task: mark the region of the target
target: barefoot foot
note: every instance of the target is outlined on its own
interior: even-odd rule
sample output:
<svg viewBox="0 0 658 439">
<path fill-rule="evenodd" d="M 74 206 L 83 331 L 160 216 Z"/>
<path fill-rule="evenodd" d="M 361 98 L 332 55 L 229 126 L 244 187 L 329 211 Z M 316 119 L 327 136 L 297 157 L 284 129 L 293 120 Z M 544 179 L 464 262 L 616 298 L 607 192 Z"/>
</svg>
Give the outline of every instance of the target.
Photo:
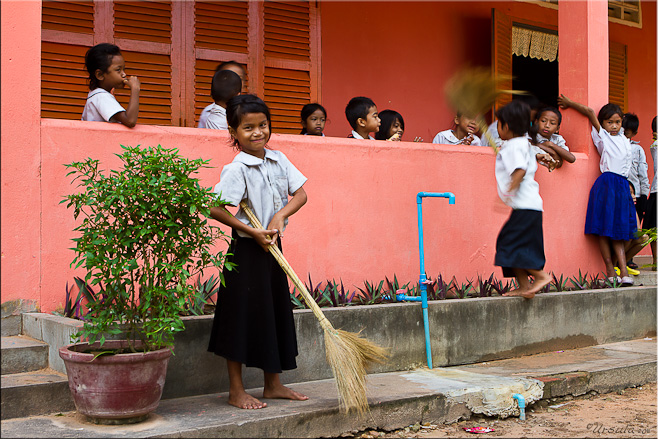
<svg viewBox="0 0 658 439">
<path fill-rule="evenodd" d="M 535 294 L 542 290 L 545 286 L 549 284 L 551 280 L 550 276 L 542 271 L 541 273 L 536 275 L 533 283 L 528 291 L 521 296 L 528 299 L 534 298 Z"/>
<path fill-rule="evenodd" d="M 509 297 L 513 297 L 522 296 L 526 293 L 526 289 L 522 288 L 518 288 L 510 291 L 506 293 L 502 294 L 502 296 Z"/>
<path fill-rule="evenodd" d="M 273 387 L 269 388 L 265 388 L 263 392 L 263 398 L 272 399 L 278 399 L 301 400 L 309 400 L 308 396 L 305 395 L 282 385 L 280 385 Z"/>
<path fill-rule="evenodd" d="M 260 401 L 254 397 L 250 395 L 245 392 L 235 392 L 235 394 L 229 392 L 229 396 L 228 403 L 236 407 L 243 409 L 260 409 L 264 408 L 268 405 Z"/>
</svg>

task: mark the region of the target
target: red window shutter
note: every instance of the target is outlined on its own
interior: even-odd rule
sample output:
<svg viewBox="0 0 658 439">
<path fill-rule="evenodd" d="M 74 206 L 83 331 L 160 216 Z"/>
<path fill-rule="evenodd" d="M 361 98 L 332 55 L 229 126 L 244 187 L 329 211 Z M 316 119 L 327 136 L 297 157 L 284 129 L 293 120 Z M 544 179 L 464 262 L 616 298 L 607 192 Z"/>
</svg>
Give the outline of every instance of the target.
<svg viewBox="0 0 658 439">
<path fill-rule="evenodd" d="M 308 2 L 299 1 L 293 2 L 265 1 L 264 7 L 265 25 L 264 29 L 265 41 L 265 56 L 270 57 L 275 57 L 305 61 L 310 60 L 310 6 Z"/>
<path fill-rule="evenodd" d="M 241 53 L 248 53 L 248 34 L 249 30 L 248 19 L 248 1 L 195 1 L 195 47 L 201 48 Z"/>
<path fill-rule="evenodd" d="M 87 81 L 88 75 L 84 67 L 84 56 L 88 48 L 80 46 L 56 43 L 42 42 L 41 56 L 42 60 L 41 70 L 42 74 L 41 89 L 41 117 L 76 120 L 80 120 L 89 90 Z"/>
<path fill-rule="evenodd" d="M 94 2 L 85 1 L 58 1 L 48 0 L 42 2 L 42 29 L 89 34 L 94 34 Z"/>
<path fill-rule="evenodd" d="M 120 38 L 169 44 L 171 44 L 171 2 L 135 1 L 130 2 L 118 1 L 114 1 L 114 32 L 115 38 Z"/>
<path fill-rule="evenodd" d="M 498 10 L 492 8 L 492 64 L 493 74 L 495 79 L 506 78 L 504 81 L 498 82 L 500 88 L 507 90 L 512 90 L 512 52 L 511 48 L 512 22 L 510 17 L 502 13 Z M 496 101 L 494 105 L 494 112 L 512 100 L 512 94 L 502 94 Z"/>
<path fill-rule="evenodd" d="M 306 104 L 310 102 L 310 79 L 308 71 L 273 68 L 265 67 L 264 101 L 269 105 L 272 118 L 272 128 L 274 132 L 282 133 L 297 134 L 301 130 L 300 119 L 301 108 Z"/>
<path fill-rule="evenodd" d="M 619 105 L 625 113 L 627 110 L 627 74 L 626 45 L 620 44 L 621 43 L 609 42 L 609 102 Z"/>
<path fill-rule="evenodd" d="M 171 125 L 171 117 L 172 96 L 171 77 L 172 72 L 170 56 L 166 55 L 138 52 L 122 51 L 126 64 L 126 71 L 128 75 L 137 75 L 141 83 L 140 92 L 140 99 L 138 123 L 148 124 Z M 116 98 L 123 107 L 127 109 L 130 93 L 129 89 L 120 89 L 114 91 Z"/>
</svg>

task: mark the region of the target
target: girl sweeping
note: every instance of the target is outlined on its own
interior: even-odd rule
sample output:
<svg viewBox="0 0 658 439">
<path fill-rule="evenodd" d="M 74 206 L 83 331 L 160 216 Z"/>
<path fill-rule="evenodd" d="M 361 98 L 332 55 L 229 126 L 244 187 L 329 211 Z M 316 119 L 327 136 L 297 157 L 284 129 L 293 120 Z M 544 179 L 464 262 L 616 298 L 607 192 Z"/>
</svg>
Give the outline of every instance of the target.
<svg viewBox="0 0 658 439">
<path fill-rule="evenodd" d="M 220 287 L 208 350 L 226 358 L 229 378 L 229 404 L 246 409 L 260 409 L 268 405 L 245 392 L 242 380 L 242 366 L 261 368 L 264 372 L 263 398 L 281 398 L 305 401 L 308 397 L 282 385 L 279 376 L 282 371 L 296 368 L 297 344 L 290 295 L 286 275 L 266 248 L 270 245 L 281 245 L 281 238 L 289 217 L 300 209 L 308 199 L 302 186 L 308 180 L 291 163 L 283 153 L 268 148 L 271 119 L 269 109 L 260 98 L 250 94 L 233 97 L 227 103 L 227 122 L 234 147 L 240 151 L 231 163 L 223 167 L 220 179 L 214 190 L 220 198 L 232 206 L 238 206 L 244 199 L 263 225 L 267 224 L 267 230 L 254 229 L 240 208 L 234 217 L 224 206 L 211 208 L 211 217 L 231 227 L 233 239 L 229 249 L 231 263 L 236 264 L 236 268 L 224 271 L 225 286 Z"/>
<path fill-rule="evenodd" d="M 588 117 L 592 125 L 591 137 L 600 155 L 600 169 L 602 173 L 591 188 L 586 215 L 585 233 L 598 236 L 599 246 L 609 280 L 615 280 L 623 286 L 633 285 L 633 279 L 629 276 L 626 266 L 625 246 L 627 242 L 634 239 L 637 228 L 636 213 L 627 178 L 632 164 L 632 147 L 628 138 L 620 133 L 624 114 L 619 106 L 610 103 L 603 106 L 597 117 L 592 109 L 561 95 L 558 99 L 559 106 L 564 109 L 571 108 Z M 616 276 L 610 249 L 611 244 L 619 264 L 621 278 Z"/>
<path fill-rule="evenodd" d="M 498 133 L 502 142 L 501 148 L 496 157 L 495 173 L 499 195 L 502 201 L 513 209 L 509 218 L 499 233 L 496 243 L 495 265 L 502 267 L 504 277 L 516 277 L 519 288 L 503 295 L 508 296 L 519 296 L 530 299 L 546 285 L 550 282 L 550 277 L 543 269 L 545 262 L 542 219 L 543 203 L 539 193 L 539 184 L 533 179 L 538 167 L 537 161 L 551 160 L 549 154 L 536 154 L 525 135 L 530 126 L 530 107 L 520 100 L 514 100 L 496 112 Z M 534 277 L 534 283 L 529 283 L 529 275 Z"/>
</svg>

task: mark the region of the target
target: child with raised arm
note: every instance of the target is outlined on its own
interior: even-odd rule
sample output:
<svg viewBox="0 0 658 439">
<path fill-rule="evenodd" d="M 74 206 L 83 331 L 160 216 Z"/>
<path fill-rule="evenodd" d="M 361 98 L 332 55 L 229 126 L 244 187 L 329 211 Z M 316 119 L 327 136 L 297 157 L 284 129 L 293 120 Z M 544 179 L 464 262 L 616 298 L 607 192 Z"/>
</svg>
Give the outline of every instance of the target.
<svg viewBox="0 0 658 439">
<path fill-rule="evenodd" d="M 458 112 L 453 121 L 453 128 L 438 133 L 433 139 L 432 143 L 437 144 L 457 145 L 457 144 L 478 146 L 482 146 L 482 143 L 479 137 L 475 134 L 478 128 L 476 120 L 468 117 Z"/>
<path fill-rule="evenodd" d="M 238 209 L 234 217 L 224 206 L 211 208 L 211 217 L 232 228 L 229 262 L 237 266 L 233 269 L 224 271 L 224 283 L 219 289 L 215 314 L 208 350 L 226 358 L 229 378 L 229 404 L 245 409 L 261 409 L 268 405 L 245 391 L 242 379 L 242 366 L 261 368 L 264 373 L 263 398 L 279 398 L 295 400 L 307 400 L 307 396 L 282 385 L 279 375 L 284 370 L 295 369 L 298 350 L 289 288 L 286 275 L 267 248 L 271 245 L 281 246 L 281 240 L 289 217 L 296 212 L 306 203 L 307 197 L 303 186 L 307 179 L 281 152 L 269 149 L 271 117 L 269 109 L 261 98 L 247 94 L 234 97 L 227 104 L 227 118 L 233 146 L 240 151 L 229 165 L 224 166 L 214 192 L 231 206 L 238 206 L 244 199 L 263 225 L 267 224 L 267 230 L 254 229 L 242 209 Z"/>
<path fill-rule="evenodd" d="M 530 108 L 523 102 L 515 100 L 500 109 L 496 114 L 498 121 L 497 130 L 502 141 L 501 147 L 496 157 L 495 171 L 498 193 L 502 201 L 513 209 L 509 218 L 500 231 L 496 243 L 495 265 L 502 267 L 504 277 L 515 277 L 519 288 L 503 296 L 520 296 L 529 300 L 550 282 L 550 276 L 543 270 L 545 263 L 542 220 L 543 202 L 539 192 L 539 186 L 534 177 L 538 167 L 537 162 L 550 159 L 547 154 L 537 154 L 525 136 L 530 126 Z M 534 276 L 534 283 L 530 283 L 529 276 Z"/>
<path fill-rule="evenodd" d="M 127 77 L 125 71 L 125 61 L 119 48 L 115 45 L 107 43 L 101 43 L 90 48 L 85 55 L 85 66 L 89 76 L 88 80 L 90 89 L 82 115 L 81 120 L 86 121 L 102 121 L 120 123 L 131 128 L 135 126 L 138 118 L 139 106 L 140 80 L 135 76 Z M 118 102 L 112 93 L 113 88 L 130 88 L 131 94 L 128 108 L 124 109 Z"/>
<path fill-rule="evenodd" d="M 353 97 L 346 106 L 345 113 L 346 117 L 353 131 L 346 137 L 350 138 L 375 140 L 369 133 L 378 133 L 381 123 L 380 119 L 378 116 L 377 107 L 371 99 L 366 97 Z"/>
<path fill-rule="evenodd" d="M 592 125 L 592 139 L 600 155 L 600 169 L 602 173 L 591 188 L 588 203 L 585 227 L 585 233 L 598 236 L 599 249 L 606 268 L 606 272 L 609 280 L 615 280 L 623 286 L 633 285 L 633 278 L 628 274 L 625 252 L 627 242 L 633 240 L 637 229 L 636 214 L 627 178 L 632 164 L 632 148 L 629 139 L 621 134 L 623 113 L 619 106 L 610 103 L 603 106 L 596 117 L 593 109 L 573 101 L 561 94 L 557 102 L 562 109 L 572 108 L 587 117 Z M 611 244 L 620 268 L 621 279 L 616 275 L 610 250 Z"/>
<path fill-rule="evenodd" d="M 557 108 L 551 107 L 544 107 L 537 112 L 537 116 L 528 133 L 532 144 L 536 146 L 540 151 L 548 153 L 554 159 L 554 165 L 548 167 L 549 171 L 562 166 L 563 162 L 574 163 L 576 159 L 574 155 L 570 152 L 565 140 L 562 136 L 558 134 L 562 119 L 561 113 Z"/>
<path fill-rule="evenodd" d="M 233 97 L 239 95 L 242 87 L 242 82 L 238 74 L 230 70 L 220 70 L 214 74 L 211 86 L 211 96 L 215 102 L 210 106 L 210 110 L 205 125 L 207 129 L 215 129 L 228 130 L 228 125 L 226 115 L 226 103 Z"/>
</svg>

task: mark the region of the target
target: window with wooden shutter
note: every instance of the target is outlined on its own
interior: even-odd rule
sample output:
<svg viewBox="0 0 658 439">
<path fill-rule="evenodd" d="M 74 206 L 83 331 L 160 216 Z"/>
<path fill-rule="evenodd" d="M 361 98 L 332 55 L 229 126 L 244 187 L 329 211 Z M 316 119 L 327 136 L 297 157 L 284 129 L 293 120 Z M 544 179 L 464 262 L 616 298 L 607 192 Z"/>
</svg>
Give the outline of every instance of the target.
<svg viewBox="0 0 658 439">
<path fill-rule="evenodd" d="M 319 99 L 320 45 L 318 2 L 299 1 L 283 2 L 275 1 L 267 2 L 242 0 L 162 1 L 113 1 L 109 0 L 79 1 L 43 0 L 42 5 L 42 97 L 42 117 L 77 119 L 81 116 L 88 90 L 84 65 L 84 53 L 94 44 L 109 42 L 119 46 L 125 58 L 127 75 L 137 75 L 141 81 L 139 123 L 195 126 L 202 109 L 212 102 L 210 95 L 210 83 L 216 67 L 221 62 L 232 60 L 244 64 L 247 75 L 242 90 L 262 96 L 271 106 L 276 130 L 280 132 L 299 132 L 298 114 L 304 104 Z M 125 107 L 129 100 L 129 90 L 123 89 L 114 91 L 118 101 Z"/>
<path fill-rule="evenodd" d="M 234 0 L 230 1 L 197 1 L 194 5 L 194 15 L 195 21 L 194 32 L 195 49 L 194 82 L 194 120 L 186 125 L 195 127 L 202 111 L 205 107 L 213 102 L 210 93 L 211 81 L 217 67 L 221 62 L 234 61 L 241 63 L 245 67 L 246 75 L 243 90 L 251 91 L 249 85 L 248 53 L 250 48 L 249 39 L 249 2 L 245 0 Z"/>
<path fill-rule="evenodd" d="M 626 46 L 620 43 L 610 42 L 609 45 L 609 102 L 619 105 L 625 113 L 627 110 L 627 73 L 626 50 Z"/>
<path fill-rule="evenodd" d="M 76 120 L 80 120 L 88 90 L 87 80 L 88 75 L 84 67 L 84 57 L 89 44 L 93 43 L 94 25 L 94 4 L 90 2 L 50 1 L 43 1 L 42 6 L 42 26 L 43 40 L 41 50 L 42 61 L 41 66 L 42 79 L 41 84 L 42 107 L 41 112 L 42 117 Z"/>
</svg>

